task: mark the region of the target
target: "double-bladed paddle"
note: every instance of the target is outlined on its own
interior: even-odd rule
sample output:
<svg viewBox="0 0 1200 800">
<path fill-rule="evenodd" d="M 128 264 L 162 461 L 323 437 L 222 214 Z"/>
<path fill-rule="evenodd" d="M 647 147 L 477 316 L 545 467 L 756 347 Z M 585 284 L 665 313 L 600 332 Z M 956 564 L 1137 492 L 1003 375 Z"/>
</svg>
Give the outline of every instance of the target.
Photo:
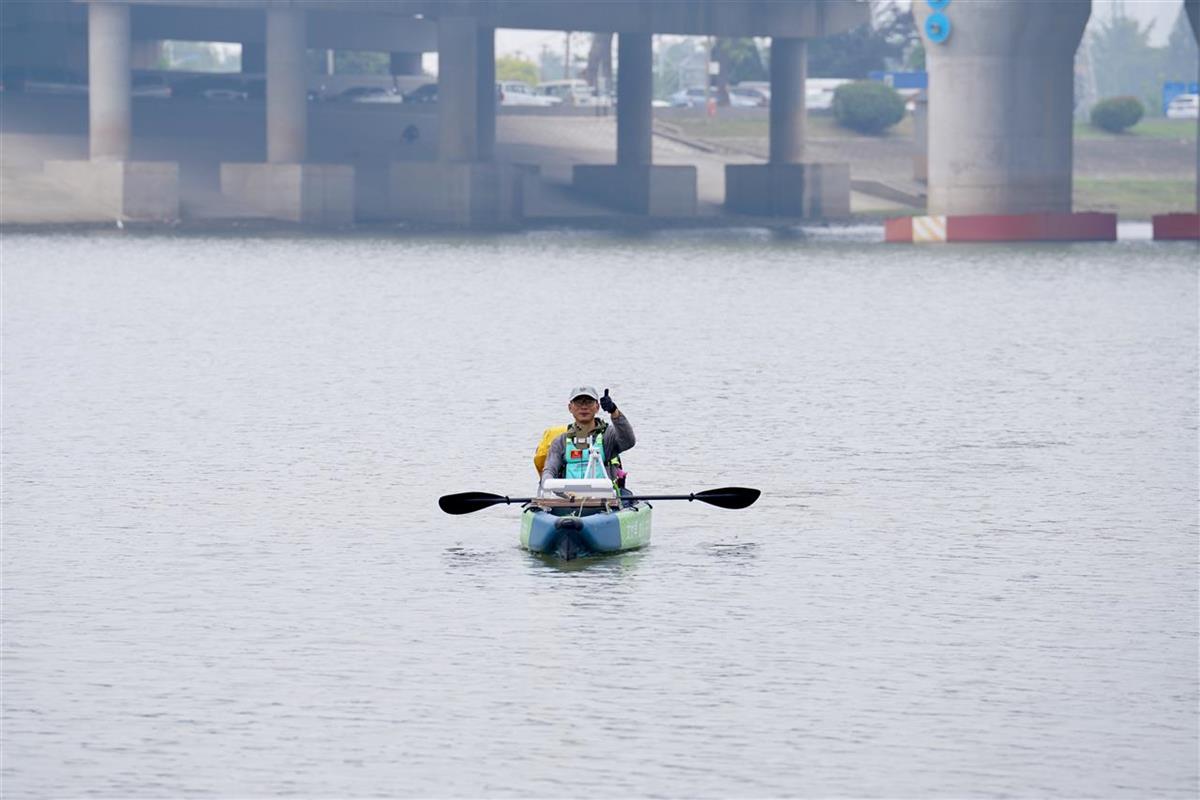
<svg viewBox="0 0 1200 800">
<path fill-rule="evenodd" d="M 740 509 L 748 507 L 756 501 L 761 493 L 758 489 L 738 487 L 725 487 L 688 494 L 623 496 L 619 498 L 624 502 L 671 500 L 696 500 L 726 509 Z M 441 496 L 438 501 L 439 506 L 445 513 L 457 515 L 467 514 L 498 504 L 525 504 L 538 499 L 532 497 L 514 498 L 483 492 L 466 492 Z"/>
</svg>

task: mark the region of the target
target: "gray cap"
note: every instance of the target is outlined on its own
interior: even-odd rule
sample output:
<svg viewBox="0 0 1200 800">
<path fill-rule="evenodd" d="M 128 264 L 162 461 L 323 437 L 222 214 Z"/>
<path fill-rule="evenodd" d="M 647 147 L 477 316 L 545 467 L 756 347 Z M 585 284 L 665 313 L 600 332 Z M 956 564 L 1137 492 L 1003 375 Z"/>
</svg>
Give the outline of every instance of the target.
<svg viewBox="0 0 1200 800">
<path fill-rule="evenodd" d="M 580 385 L 572 389 L 569 398 L 569 402 L 580 396 L 586 396 L 598 401 L 599 399 L 599 395 L 594 387 L 586 385 Z"/>
</svg>

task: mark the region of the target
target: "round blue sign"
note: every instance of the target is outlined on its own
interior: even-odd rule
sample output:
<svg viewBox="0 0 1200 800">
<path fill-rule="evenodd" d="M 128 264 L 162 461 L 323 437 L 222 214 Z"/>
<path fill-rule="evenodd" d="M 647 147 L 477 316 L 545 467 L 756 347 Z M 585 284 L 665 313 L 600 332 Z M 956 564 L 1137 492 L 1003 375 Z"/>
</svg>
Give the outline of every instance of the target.
<svg viewBox="0 0 1200 800">
<path fill-rule="evenodd" d="M 950 34 L 951 28 L 951 24 L 948 18 L 942 12 L 936 12 L 927 17 L 924 27 L 925 34 L 931 43 L 942 43 L 946 41 Z"/>
</svg>

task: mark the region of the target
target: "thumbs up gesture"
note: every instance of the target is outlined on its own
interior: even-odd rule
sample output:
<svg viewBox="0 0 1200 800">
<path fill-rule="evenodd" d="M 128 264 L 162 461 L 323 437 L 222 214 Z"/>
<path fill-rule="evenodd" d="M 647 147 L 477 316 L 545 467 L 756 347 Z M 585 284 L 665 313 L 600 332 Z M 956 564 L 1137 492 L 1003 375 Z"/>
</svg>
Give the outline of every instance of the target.
<svg viewBox="0 0 1200 800">
<path fill-rule="evenodd" d="M 617 406 L 613 400 L 609 395 L 609 389 L 606 388 L 602 397 L 601 397 L 599 402 L 602 409 L 607 413 L 611 414 L 617 410 Z"/>
</svg>

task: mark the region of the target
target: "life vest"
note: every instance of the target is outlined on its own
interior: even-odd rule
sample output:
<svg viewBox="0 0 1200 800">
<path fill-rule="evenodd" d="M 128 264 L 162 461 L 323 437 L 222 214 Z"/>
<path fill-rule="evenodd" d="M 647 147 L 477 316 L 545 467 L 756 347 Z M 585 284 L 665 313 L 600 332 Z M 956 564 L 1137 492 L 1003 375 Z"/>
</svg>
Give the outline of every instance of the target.
<svg viewBox="0 0 1200 800">
<path fill-rule="evenodd" d="M 543 433 L 534 453 L 533 462 L 538 475 L 542 473 L 550 448 L 558 437 L 567 432 L 569 425 L 559 425 L 546 428 Z M 621 469 L 620 455 L 611 460 L 611 465 L 616 471 L 617 478 L 616 482 L 619 487 L 623 487 L 625 482 L 624 473 Z M 582 454 L 583 465 L 580 471 L 585 470 L 590 453 L 586 452 Z M 564 439 L 564 461 L 571 451 Z"/>
<path fill-rule="evenodd" d="M 568 479 L 581 479 L 593 477 L 608 477 L 603 446 L 603 433 L 598 433 L 586 440 L 564 439 L 564 477 Z M 587 475 L 587 469 L 591 455 L 592 447 L 598 450 L 599 474 Z"/>
</svg>

